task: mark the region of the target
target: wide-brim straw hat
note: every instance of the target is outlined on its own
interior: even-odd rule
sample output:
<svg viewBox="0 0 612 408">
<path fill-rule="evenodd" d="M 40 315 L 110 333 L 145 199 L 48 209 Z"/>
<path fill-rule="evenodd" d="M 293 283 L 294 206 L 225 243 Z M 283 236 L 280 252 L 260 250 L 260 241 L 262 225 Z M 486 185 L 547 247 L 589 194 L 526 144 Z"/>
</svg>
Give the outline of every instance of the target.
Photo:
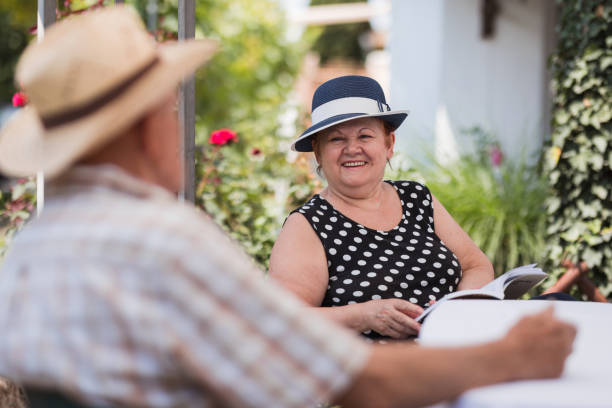
<svg viewBox="0 0 612 408">
<path fill-rule="evenodd" d="M 292 150 L 303 152 L 309 152 L 313 150 L 312 139 L 317 133 L 332 126 L 355 119 L 369 117 L 376 117 L 390 124 L 391 130 L 396 130 L 409 114 L 409 110 L 392 110 L 388 105 L 382 88 L 376 80 L 365 76 L 350 75 L 334 78 L 320 85 L 314 93 L 312 103 L 312 125 L 302 133 L 291 146 Z"/>
<path fill-rule="evenodd" d="M 115 6 L 68 18 L 51 26 L 42 42 L 31 44 L 22 55 L 16 68 L 16 79 L 27 95 L 28 105 L 12 116 L 0 133 L 0 171 L 12 176 L 27 176 L 42 170 L 49 180 L 60 174 L 75 162 L 98 149 L 126 130 L 157 105 L 175 89 L 182 79 L 190 75 L 213 55 L 218 43 L 209 39 L 157 44 L 145 29 L 137 13 L 127 7 Z"/>
</svg>

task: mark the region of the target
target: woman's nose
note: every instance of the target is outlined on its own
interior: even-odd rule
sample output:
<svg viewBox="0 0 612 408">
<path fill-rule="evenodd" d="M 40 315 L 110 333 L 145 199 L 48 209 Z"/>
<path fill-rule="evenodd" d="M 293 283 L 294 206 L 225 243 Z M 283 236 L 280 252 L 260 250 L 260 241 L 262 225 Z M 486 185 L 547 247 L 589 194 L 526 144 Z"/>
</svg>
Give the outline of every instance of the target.
<svg viewBox="0 0 612 408">
<path fill-rule="evenodd" d="M 361 148 L 359 143 L 358 140 L 350 139 L 346 142 L 345 148 L 345 152 L 348 153 L 353 153 L 358 152 Z"/>
</svg>

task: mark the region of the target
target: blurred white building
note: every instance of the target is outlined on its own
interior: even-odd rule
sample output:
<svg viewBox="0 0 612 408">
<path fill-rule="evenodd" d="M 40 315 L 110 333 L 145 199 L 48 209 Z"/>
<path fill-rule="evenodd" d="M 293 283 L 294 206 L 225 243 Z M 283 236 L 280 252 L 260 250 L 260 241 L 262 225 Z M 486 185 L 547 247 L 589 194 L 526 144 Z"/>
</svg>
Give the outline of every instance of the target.
<svg viewBox="0 0 612 408">
<path fill-rule="evenodd" d="M 528 155 L 537 154 L 548 129 L 550 105 L 549 75 L 547 68 L 548 58 L 554 48 L 555 5 L 553 0 L 392 0 L 391 34 L 388 46 L 391 56 L 391 107 L 411 109 L 411 114 L 398 133 L 397 148 L 408 153 L 421 144 L 446 157 L 456 156 L 457 148 L 469 147 L 469 140 L 462 136 L 462 129 L 478 126 L 495 134 L 500 140 L 503 150 L 511 156 L 519 156 L 523 150 Z M 485 24 L 490 35 L 482 35 Z"/>
</svg>

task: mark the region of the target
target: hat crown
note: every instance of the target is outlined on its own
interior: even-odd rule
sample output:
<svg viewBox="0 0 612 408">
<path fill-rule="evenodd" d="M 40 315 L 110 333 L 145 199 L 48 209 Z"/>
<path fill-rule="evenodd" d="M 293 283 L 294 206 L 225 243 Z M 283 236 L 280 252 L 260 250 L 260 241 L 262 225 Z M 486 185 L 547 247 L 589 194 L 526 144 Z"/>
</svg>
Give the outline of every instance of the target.
<svg viewBox="0 0 612 408">
<path fill-rule="evenodd" d="M 313 96 L 312 105 L 312 111 L 324 104 L 340 98 L 357 97 L 372 99 L 378 102 L 386 103 L 385 95 L 381 86 L 376 80 L 365 76 L 351 75 L 339 77 L 326 81 L 317 88 Z"/>
<path fill-rule="evenodd" d="M 151 62 L 156 57 L 156 46 L 154 40 L 147 34 L 140 19 L 135 12 L 126 12 L 124 8 L 119 6 L 90 12 L 77 18 L 69 18 L 50 27 L 46 33 L 44 41 L 30 45 L 18 63 L 16 78 L 28 96 L 29 103 L 34 106 L 41 116 L 50 115 L 68 110 L 88 102 L 110 90 Z"/>
</svg>

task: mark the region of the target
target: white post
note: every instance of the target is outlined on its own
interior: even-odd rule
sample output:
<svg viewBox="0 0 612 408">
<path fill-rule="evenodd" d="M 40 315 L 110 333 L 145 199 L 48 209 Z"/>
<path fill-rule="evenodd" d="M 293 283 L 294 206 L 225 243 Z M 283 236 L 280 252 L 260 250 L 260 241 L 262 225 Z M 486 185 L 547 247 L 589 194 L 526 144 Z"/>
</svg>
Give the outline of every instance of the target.
<svg viewBox="0 0 612 408">
<path fill-rule="evenodd" d="M 44 37 L 45 29 L 56 21 L 56 16 L 57 0 L 38 0 L 37 27 L 37 39 L 40 43 Z M 40 214 L 44 206 L 44 175 L 42 171 L 38 171 L 36 175 L 37 216 Z"/>
<path fill-rule="evenodd" d="M 195 151 L 195 85 L 194 76 L 192 75 L 184 79 L 180 87 L 179 102 L 179 114 L 181 123 L 182 135 L 182 141 L 181 152 L 183 160 L 183 186 L 180 197 L 183 201 L 195 202 L 195 159 L 194 155 Z M 185 39 L 194 38 L 195 34 L 195 0 L 178 0 L 178 31 L 179 41 L 184 41 Z"/>
</svg>

